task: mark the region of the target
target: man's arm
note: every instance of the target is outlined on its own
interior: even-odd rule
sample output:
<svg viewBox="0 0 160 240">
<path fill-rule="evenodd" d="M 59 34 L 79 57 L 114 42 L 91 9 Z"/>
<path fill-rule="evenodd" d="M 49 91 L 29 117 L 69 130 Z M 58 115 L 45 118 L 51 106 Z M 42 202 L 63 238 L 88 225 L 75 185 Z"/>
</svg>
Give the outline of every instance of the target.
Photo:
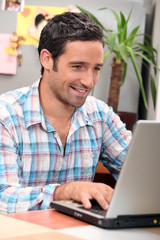
<svg viewBox="0 0 160 240">
<path fill-rule="evenodd" d="M 113 112 L 112 108 L 106 106 L 106 108 L 104 108 L 104 113 L 106 112 L 107 113 L 105 117 L 106 120 L 107 118 L 106 124 L 104 130 L 103 141 L 101 149 L 101 152 L 99 160 L 109 171 L 116 180 L 117 180 L 125 158 L 132 138 L 132 134 L 131 131 L 127 130 L 124 123 L 122 122 L 117 114 Z"/>
<path fill-rule="evenodd" d="M 23 163 L 20 158 L 19 150 L 13 137 L 5 127 L 0 122 L 0 213 L 8 213 L 21 212 L 31 210 L 45 209 L 49 207 L 52 200 L 54 191 L 57 184 L 49 184 L 45 186 L 28 186 L 23 183 Z M 30 172 L 27 173 L 30 174 Z"/>
</svg>

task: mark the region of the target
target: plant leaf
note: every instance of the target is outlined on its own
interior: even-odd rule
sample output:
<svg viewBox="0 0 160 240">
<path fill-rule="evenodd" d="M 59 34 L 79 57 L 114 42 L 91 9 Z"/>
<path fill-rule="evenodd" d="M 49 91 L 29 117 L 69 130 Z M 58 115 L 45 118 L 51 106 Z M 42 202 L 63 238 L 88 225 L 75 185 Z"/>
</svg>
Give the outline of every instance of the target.
<svg viewBox="0 0 160 240">
<path fill-rule="evenodd" d="M 109 36 L 109 47 L 110 53 L 111 51 L 112 53 L 115 46 L 116 40 L 117 34 L 118 36 L 117 32 L 111 32 Z"/>
<path fill-rule="evenodd" d="M 117 11 L 112 10 L 114 9 L 104 7 L 102 8 L 97 9 L 100 10 L 105 10 L 109 9 L 113 14 L 116 20 L 118 32 L 119 34 L 121 32 L 122 26 L 121 21 L 117 13 L 115 12 Z M 121 36 L 119 35 L 118 34 L 119 41 L 120 43 L 120 40 Z"/>
<path fill-rule="evenodd" d="M 121 34 L 119 35 L 121 35 L 120 39 L 120 43 L 125 41 L 127 38 L 127 25 L 131 15 L 132 10 L 131 10 L 128 16 L 127 20 L 125 20 L 125 18 L 123 14 L 121 13 L 120 12 L 121 18 Z"/>
<path fill-rule="evenodd" d="M 118 45 L 117 46 L 117 47 L 119 51 L 121 56 L 126 63 L 128 63 L 128 54 L 126 46 L 122 43 Z"/>
<path fill-rule="evenodd" d="M 127 63 L 125 62 L 124 61 L 123 70 L 122 82 L 121 85 L 123 85 L 124 84 L 127 70 Z"/>
<path fill-rule="evenodd" d="M 105 62 L 107 57 L 110 53 L 110 50 L 109 52 L 105 53 L 103 57 L 103 65 Z"/>
<path fill-rule="evenodd" d="M 110 12 L 111 10 L 114 15 L 117 23 L 117 25 L 118 31 L 121 32 L 121 21 L 118 15 L 114 10 L 109 8 Z"/>
<path fill-rule="evenodd" d="M 128 22 L 131 16 L 132 10 L 133 9 L 131 9 L 127 19 L 126 22 L 128 25 Z"/>
<path fill-rule="evenodd" d="M 159 70 L 158 66 L 157 68 L 157 62 L 156 64 L 157 58 L 156 60 L 157 55 L 157 51 L 156 49 L 151 46 L 153 45 L 149 45 L 149 42 L 147 46 L 143 45 L 144 44 L 137 43 L 137 46 L 140 48 L 135 51 L 144 52 L 144 54 L 148 60 L 150 59 L 152 63 L 151 64 L 153 65 L 155 76 L 157 72 L 157 70 Z M 146 58 L 145 60 L 147 61 Z"/>
<path fill-rule="evenodd" d="M 76 6 L 80 11 L 88 14 L 88 16 L 89 14 L 91 18 L 102 28 L 105 32 L 109 32 L 110 31 L 106 29 L 99 21 L 92 13 L 88 11 L 77 5 Z"/>
<path fill-rule="evenodd" d="M 128 38 L 126 42 L 127 44 L 131 46 L 135 37 L 136 37 L 137 31 L 139 30 L 139 26 L 137 26 L 137 27 L 133 29 Z"/>
<path fill-rule="evenodd" d="M 120 35 L 120 39 L 119 43 L 124 42 L 126 40 L 127 36 L 127 24 L 125 23 L 127 23 L 125 19 L 125 17 L 122 12 L 120 12 L 121 20 L 121 31 L 119 37 Z"/>
<path fill-rule="evenodd" d="M 122 12 L 120 12 L 121 22 L 121 27 L 123 28 L 125 24 L 126 21 L 124 16 Z"/>
<path fill-rule="evenodd" d="M 148 105 L 147 103 L 145 91 L 143 85 L 142 77 L 138 68 L 135 58 L 133 51 L 131 47 L 127 47 L 129 53 L 134 67 L 138 80 L 140 87 L 141 92 L 144 104 L 147 110 L 148 110 Z"/>
<path fill-rule="evenodd" d="M 158 70 L 160 70 L 160 68 L 159 68 L 150 60 L 143 54 L 139 52 L 135 52 L 135 55 L 137 55 L 141 57 L 147 62 L 157 69 Z"/>
</svg>

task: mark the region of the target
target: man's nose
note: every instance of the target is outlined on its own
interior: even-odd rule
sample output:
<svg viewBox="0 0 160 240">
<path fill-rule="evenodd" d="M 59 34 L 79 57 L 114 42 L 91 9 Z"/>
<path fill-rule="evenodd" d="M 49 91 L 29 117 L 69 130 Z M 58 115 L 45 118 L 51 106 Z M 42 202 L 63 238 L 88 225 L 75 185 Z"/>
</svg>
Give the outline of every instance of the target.
<svg viewBox="0 0 160 240">
<path fill-rule="evenodd" d="M 88 71 L 88 72 L 84 74 L 80 81 L 82 85 L 90 89 L 92 89 L 94 86 L 95 85 L 94 80 L 93 72 L 92 71 Z"/>
</svg>

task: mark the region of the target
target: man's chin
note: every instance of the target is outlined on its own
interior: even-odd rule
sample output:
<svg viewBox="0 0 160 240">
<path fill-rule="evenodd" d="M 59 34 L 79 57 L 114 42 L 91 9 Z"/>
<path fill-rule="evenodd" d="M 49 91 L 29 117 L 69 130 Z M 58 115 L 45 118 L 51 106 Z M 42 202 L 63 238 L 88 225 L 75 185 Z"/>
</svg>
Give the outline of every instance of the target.
<svg viewBox="0 0 160 240">
<path fill-rule="evenodd" d="M 74 108 L 78 108 L 82 106 L 85 102 L 87 97 L 88 97 L 88 95 L 84 97 L 76 97 L 78 96 L 74 97 L 70 97 L 70 100 L 68 97 L 68 105 L 72 106 Z"/>
<path fill-rule="evenodd" d="M 83 101 L 78 101 L 70 104 L 72 107 L 77 108 L 81 107 L 84 103 L 85 103 L 86 99 Z"/>
</svg>

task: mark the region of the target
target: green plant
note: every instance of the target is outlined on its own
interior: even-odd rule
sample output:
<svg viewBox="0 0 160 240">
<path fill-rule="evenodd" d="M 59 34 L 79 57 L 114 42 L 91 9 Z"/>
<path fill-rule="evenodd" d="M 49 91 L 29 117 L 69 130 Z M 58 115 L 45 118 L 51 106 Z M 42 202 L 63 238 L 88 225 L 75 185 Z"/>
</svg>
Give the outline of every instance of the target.
<svg viewBox="0 0 160 240">
<path fill-rule="evenodd" d="M 112 106 L 115 112 L 117 112 L 120 88 L 125 81 L 128 63 L 129 58 L 130 58 L 134 68 L 139 84 L 144 104 L 146 109 L 148 109 L 148 106 L 142 76 L 140 71 L 137 65 L 137 59 L 142 59 L 145 67 L 148 68 L 152 64 L 154 71 L 154 77 L 150 74 L 150 86 L 154 108 L 156 104 L 156 89 L 155 82 L 154 78 L 156 75 L 157 68 L 159 70 L 156 64 L 156 59 L 157 53 L 156 49 L 152 45 L 152 37 L 148 34 L 138 34 L 139 26 L 135 27 L 128 36 L 127 28 L 131 15 L 132 9 L 126 19 L 124 15 L 121 11 L 120 16 L 112 9 L 104 7 L 97 10 L 110 10 L 113 14 L 115 18 L 117 25 L 117 31 L 110 30 L 105 28 L 93 14 L 77 5 L 77 7 L 79 10 L 86 13 L 90 15 L 93 20 L 103 29 L 104 33 L 104 39 L 105 43 L 108 47 L 109 51 L 104 55 L 104 63 L 107 56 L 113 53 L 112 72 L 109 95 L 108 100 L 108 105 Z M 140 43 L 143 36 L 144 38 L 144 44 Z"/>
</svg>

